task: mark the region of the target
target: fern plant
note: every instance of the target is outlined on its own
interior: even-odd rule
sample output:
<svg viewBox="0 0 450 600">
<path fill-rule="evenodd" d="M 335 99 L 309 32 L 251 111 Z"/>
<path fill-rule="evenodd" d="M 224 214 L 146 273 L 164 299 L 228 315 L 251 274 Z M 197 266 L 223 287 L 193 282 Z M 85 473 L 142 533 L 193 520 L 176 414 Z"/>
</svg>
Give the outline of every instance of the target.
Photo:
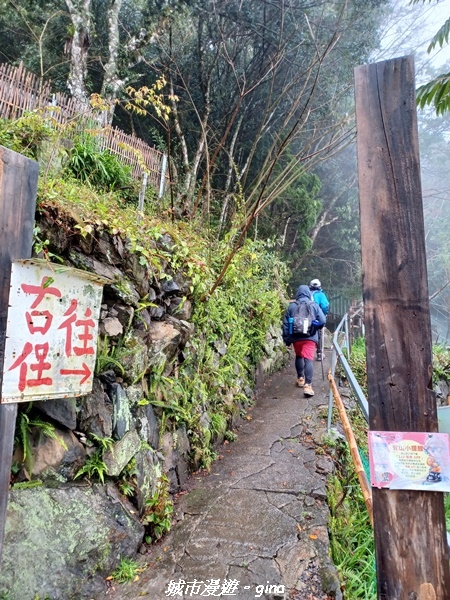
<svg viewBox="0 0 450 600">
<path fill-rule="evenodd" d="M 91 432 L 88 436 L 101 448 L 102 452 L 102 453 L 111 449 L 114 444 L 114 439 L 110 437 L 101 437 Z"/>
<path fill-rule="evenodd" d="M 95 368 L 95 374 L 97 375 L 109 367 L 116 368 L 120 373 L 122 377 L 125 373 L 125 370 L 123 366 L 115 357 L 116 349 L 117 347 L 110 344 L 108 336 L 104 336 L 103 340 L 100 336 L 98 336 L 97 345 L 97 352 Z"/>
<path fill-rule="evenodd" d="M 88 457 L 84 465 L 79 469 L 74 478 L 74 480 L 84 475 L 91 479 L 98 478 L 103 484 L 105 481 L 105 477 L 108 473 L 108 469 L 107 465 L 103 462 L 103 454 L 101 449 L 97 449 L 92 456 Z"/>
<path fill-rule="evenodd" d="M 63 439 L 56 433 L 55 428 L 50 422 L 44 420 L 38 416 L 29 417 L 32 409 L 31 401 L 26 408 L 18 413 L 16 425 L 15 442 L 20 449 L 22 454 L 22 461 L 25 466 L 28 475 L 31 476 L 33 465 L 33 458 L 32 454 L 33 446 L 33 437 L 38 433 L 38 443 L 45 437 L 54 439 L 66 450 L 68 449 Z"/>
<path fill-rule="evenodd" d="M 98 478 L 103 484 L 105 480 L 105 477 L 108 473 L 108 468 L 103 459 L 104 452 L 112 449 L 114 442 L 113 438 L 107 437 L 102 438 L 90 432 L 90 438 L 99 446 L 92 455 L 88 457 L 84 465 L 79 469 L 74 478 L 75 479 L 84 475 L 91 479 Z"/>
<path fill-rule="evenodd" d="M 134 496 L 137 488 L 137 482 L 136 477 L 137 473 L 136 466 L 136 459 L 132 458 L 128 464 L 126 465 L 121 474 L 120 479 L 118 482 L 118 486 L 122 494 L 130 498 Z"/>
</svg>

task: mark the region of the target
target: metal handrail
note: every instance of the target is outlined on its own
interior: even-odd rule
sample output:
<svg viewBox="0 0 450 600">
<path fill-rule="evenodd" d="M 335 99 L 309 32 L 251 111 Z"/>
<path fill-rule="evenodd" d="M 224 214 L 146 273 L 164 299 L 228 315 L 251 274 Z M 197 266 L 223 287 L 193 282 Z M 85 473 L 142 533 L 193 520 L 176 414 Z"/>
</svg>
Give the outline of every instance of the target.
<svg viewBox="0 0 450 600">
<path fill-rule="evenodd" d="M 348 318 L 348 314 L 346 313 L 337 327 L 333 335 L 333 350 L 331 366 L 331 374 L 334 380 L 337 361 L 339 360 L 346 375 L 352 389 L 356 397 L 364 418 L 368 421 L 369 417 L 368 402 L 359 384 L 354 375 L 339 343 L 338 337 L 344 327 L 345 343 L 349 353 L 350 353 Z M 330 432 L 333 406 L 333 396 L 331 388 L 330 390 L 327 427 L 329 433 Z"/>
</svg>

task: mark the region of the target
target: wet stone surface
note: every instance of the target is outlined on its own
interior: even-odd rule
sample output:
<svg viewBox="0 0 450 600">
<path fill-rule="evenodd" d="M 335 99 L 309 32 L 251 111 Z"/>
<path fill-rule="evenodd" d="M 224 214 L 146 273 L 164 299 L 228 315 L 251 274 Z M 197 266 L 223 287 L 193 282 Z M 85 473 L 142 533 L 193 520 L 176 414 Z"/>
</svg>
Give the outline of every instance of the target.
<svg viewBox="0 0 450 600">
<path fill-rule="evenodd" d="M 137 582 L 115 586 L 95 599 L 125 600 L 143 598 L 162 600 L 166 598 L 201 599 L 207 597 L 233 598 L 248 600 L 259 597 L 268 600 L 323 600 L 342 597 L 336 572 L 330 560 L 327 524 L 329 515 L 326 503 L 326 478 L 332 471 L 332 460 L 315 449 L 325 429 L 326 407 L 328 400 L 328 382 L 323 381 L 319 363 L 315 364 L 314 387 L 316 394 L 313 398 L 304 398 L 302 390 L 297 388 L 293 362 L 284 370 L 274 375 L 259 391 L 256 405 L 248 411 L 248 420 L 238 429 L 238 441 L 218 447 L 219 459 L 213 465 L 210 474 L 195 474 L 187 481 L 187 492 L 178 496 L 175 509 L 176 521 L 170 533 L 141 558 L 146 567 Z M 331 352 L 327 350 L 326 362 Z"/>
</svg>

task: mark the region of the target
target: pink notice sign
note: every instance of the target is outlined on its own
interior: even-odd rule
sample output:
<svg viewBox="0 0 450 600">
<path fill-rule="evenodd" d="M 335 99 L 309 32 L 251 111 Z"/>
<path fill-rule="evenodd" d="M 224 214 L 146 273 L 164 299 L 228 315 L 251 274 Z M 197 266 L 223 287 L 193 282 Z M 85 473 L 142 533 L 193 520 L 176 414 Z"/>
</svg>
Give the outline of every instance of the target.
<svg viewBox="0 0 450 600">
<path fill-rule="evenodd" d="M 371 486 L 381 488 L 440 491 L 450 491 L 450 454 L 449 435 L 444 433 L 368 431 Z"/>
</svg>

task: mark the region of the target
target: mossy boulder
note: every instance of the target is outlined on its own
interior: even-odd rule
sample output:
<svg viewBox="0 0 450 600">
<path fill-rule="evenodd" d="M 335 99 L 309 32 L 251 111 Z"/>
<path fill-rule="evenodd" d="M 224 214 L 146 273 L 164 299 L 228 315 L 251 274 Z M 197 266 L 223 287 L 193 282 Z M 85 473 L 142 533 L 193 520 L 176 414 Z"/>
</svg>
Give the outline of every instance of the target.
<svg viewBox="0 0 450 600">
<path fill-rule="evenodd" d="M 106 486 L 69 486 L 50 489 L 42 487 L 31 489 L 11 490 L 7 515 L 2 567 L 0 575 L 0 591 L 20 600 L 33 600 L 37 597 L 55 600 L 72 600 L 91 597 L 105 590 L 104 580 L 114 569 L 122 557 L 133 556 L 141 545 L 144 534 L 144 530 L 129 504 L 119 495 L 113 484 Z"/>
<path fill-rule="evenodd" d="M 148 367 L 148 348 L 142 337 L 131 331 L 122 339 L 122 343 L 116 350 L 115 358 L 122 366 L 124 370 L 123 377 L 124 381 L 131 384 L 143 377 Z"/>
</svg>

